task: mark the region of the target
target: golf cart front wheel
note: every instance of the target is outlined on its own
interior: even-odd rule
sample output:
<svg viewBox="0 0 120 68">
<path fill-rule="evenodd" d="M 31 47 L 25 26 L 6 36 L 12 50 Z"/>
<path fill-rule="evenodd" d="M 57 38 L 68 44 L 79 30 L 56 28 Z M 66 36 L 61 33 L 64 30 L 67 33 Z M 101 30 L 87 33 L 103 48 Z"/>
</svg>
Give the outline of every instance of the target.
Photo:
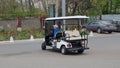
<svg viewBox="0 0 120 68">
<path fill-rule="evenodd" d="M 46 43 L 44 41 L 41 46 L 42 51 L 43 50 L 46 50 Z"/>
<path fill-rule="evenodd" d="M 62 54 L 66 54 L 67 52 L 66 47 L 64 46 L 61 47 L 61 52 Z"/>
</svg>

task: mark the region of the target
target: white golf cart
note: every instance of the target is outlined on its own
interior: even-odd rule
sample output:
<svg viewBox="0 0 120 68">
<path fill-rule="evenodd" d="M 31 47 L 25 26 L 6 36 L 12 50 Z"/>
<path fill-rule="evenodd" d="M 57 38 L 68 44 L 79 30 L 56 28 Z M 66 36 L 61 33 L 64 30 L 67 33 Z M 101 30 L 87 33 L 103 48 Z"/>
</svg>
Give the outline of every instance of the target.
<svg viewBox="0 0 120 68">
<path fill-rule="evenodd" d="M 42 50 L 46 50 L 46 46 L 50 46 L 55 50 L 57 49 L 58 51 L 59 49 L 62 54 L 67 54 L 69 52 L 82 53 L 85 51 L 83 50 L 89 49 L 87 45 L 88 43 L 88 34 L 85 34 L 85 30 L 81 30 L 80 28 L 80 24 L 81 25 L 79 20 L 86 19 L 90 17 L 84 16 L 67 16 L 65 17 L 59 17 L 47 18 L 44 20 L 45 26 L 45 39 L 41 46 Z M 56 38 L 54 38 L 53 33 L 54 35 L 53 30 L 53 25 L 57 24 L 59 29 L 61 30 L 56 34 Z M 63 22 L 63 20 L 67 20 L 65 21 L 69 20 L 68 24 L 66 21 L 66 23 L 61 23 L 61 21 Z M 74 23 L 70 21 L 73 21 L 74 19 Z M 81 32 L 82 31 L 84 32 Z"/>
</svg>

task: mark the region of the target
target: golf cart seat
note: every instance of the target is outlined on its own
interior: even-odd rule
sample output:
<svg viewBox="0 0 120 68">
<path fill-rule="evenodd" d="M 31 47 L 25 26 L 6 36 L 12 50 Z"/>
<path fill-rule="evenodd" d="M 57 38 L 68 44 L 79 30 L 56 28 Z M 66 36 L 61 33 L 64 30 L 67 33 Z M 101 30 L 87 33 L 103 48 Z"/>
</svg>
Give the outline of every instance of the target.
<svg viewBox="0 0 120 68">
<path fill-rule="evenodd" d="M 66 40 L 72 40 L 81 39 L 81 36 L 78 30 L 69 31 L 71 30 L 67 31 L 65 31 L 66 37 L 67 37 Z"/>
<path fill-rule="evenodd" d="M 63 37 L 63 33 L 62 32 L 58 32 L 56 35 L 56 39 L 61 39 Z"/>
</svg>

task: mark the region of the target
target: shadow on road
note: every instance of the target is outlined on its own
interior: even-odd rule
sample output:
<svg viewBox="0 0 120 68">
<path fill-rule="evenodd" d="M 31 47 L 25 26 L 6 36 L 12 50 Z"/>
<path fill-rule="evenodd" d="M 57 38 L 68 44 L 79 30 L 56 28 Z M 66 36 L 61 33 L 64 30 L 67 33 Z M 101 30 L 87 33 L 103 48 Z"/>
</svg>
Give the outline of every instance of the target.
<svg viewBox="0 0 120 68">
<path fill-rule="evenodd" d="M 82 54 L 73 52 L 69 52 L 65 55 L 72 55 L 70 56 L 75 55 L 89 55 L 87 53 L 83 52 Z M 53 53 L 57 53 L 61 54 L 60 50 L 47 49 L 45 50 L 52 53 L 53 51 Z"/>
</svg>

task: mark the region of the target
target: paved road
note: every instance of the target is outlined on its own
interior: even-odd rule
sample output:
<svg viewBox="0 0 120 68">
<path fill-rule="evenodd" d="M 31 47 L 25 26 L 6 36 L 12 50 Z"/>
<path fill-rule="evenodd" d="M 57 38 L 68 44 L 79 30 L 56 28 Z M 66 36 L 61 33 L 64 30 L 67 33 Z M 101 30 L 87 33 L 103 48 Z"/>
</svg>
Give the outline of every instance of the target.
<svg viewBox="0 0 120 68">
<path fill-rule="evenodd" d="M 0 68 L 120 68 L 120 34 L 113 34 L 109 35 L 109 36 L 105 34 L 106 35 L 99 35 L 95 34 L 95 37 L 90 37 L 89 40 L 89 44 L 90 50 L 85 51 L 84 54 L 74 54 L 62 55 L 61 53 L 52 51 L 49 47 L 47 51 L 43 51 L 40 49 L 40 45 L 42 41 L 38 40 L 34 41 L 24 41 L 12 43 L 0 43 Z"/>
</svg>

